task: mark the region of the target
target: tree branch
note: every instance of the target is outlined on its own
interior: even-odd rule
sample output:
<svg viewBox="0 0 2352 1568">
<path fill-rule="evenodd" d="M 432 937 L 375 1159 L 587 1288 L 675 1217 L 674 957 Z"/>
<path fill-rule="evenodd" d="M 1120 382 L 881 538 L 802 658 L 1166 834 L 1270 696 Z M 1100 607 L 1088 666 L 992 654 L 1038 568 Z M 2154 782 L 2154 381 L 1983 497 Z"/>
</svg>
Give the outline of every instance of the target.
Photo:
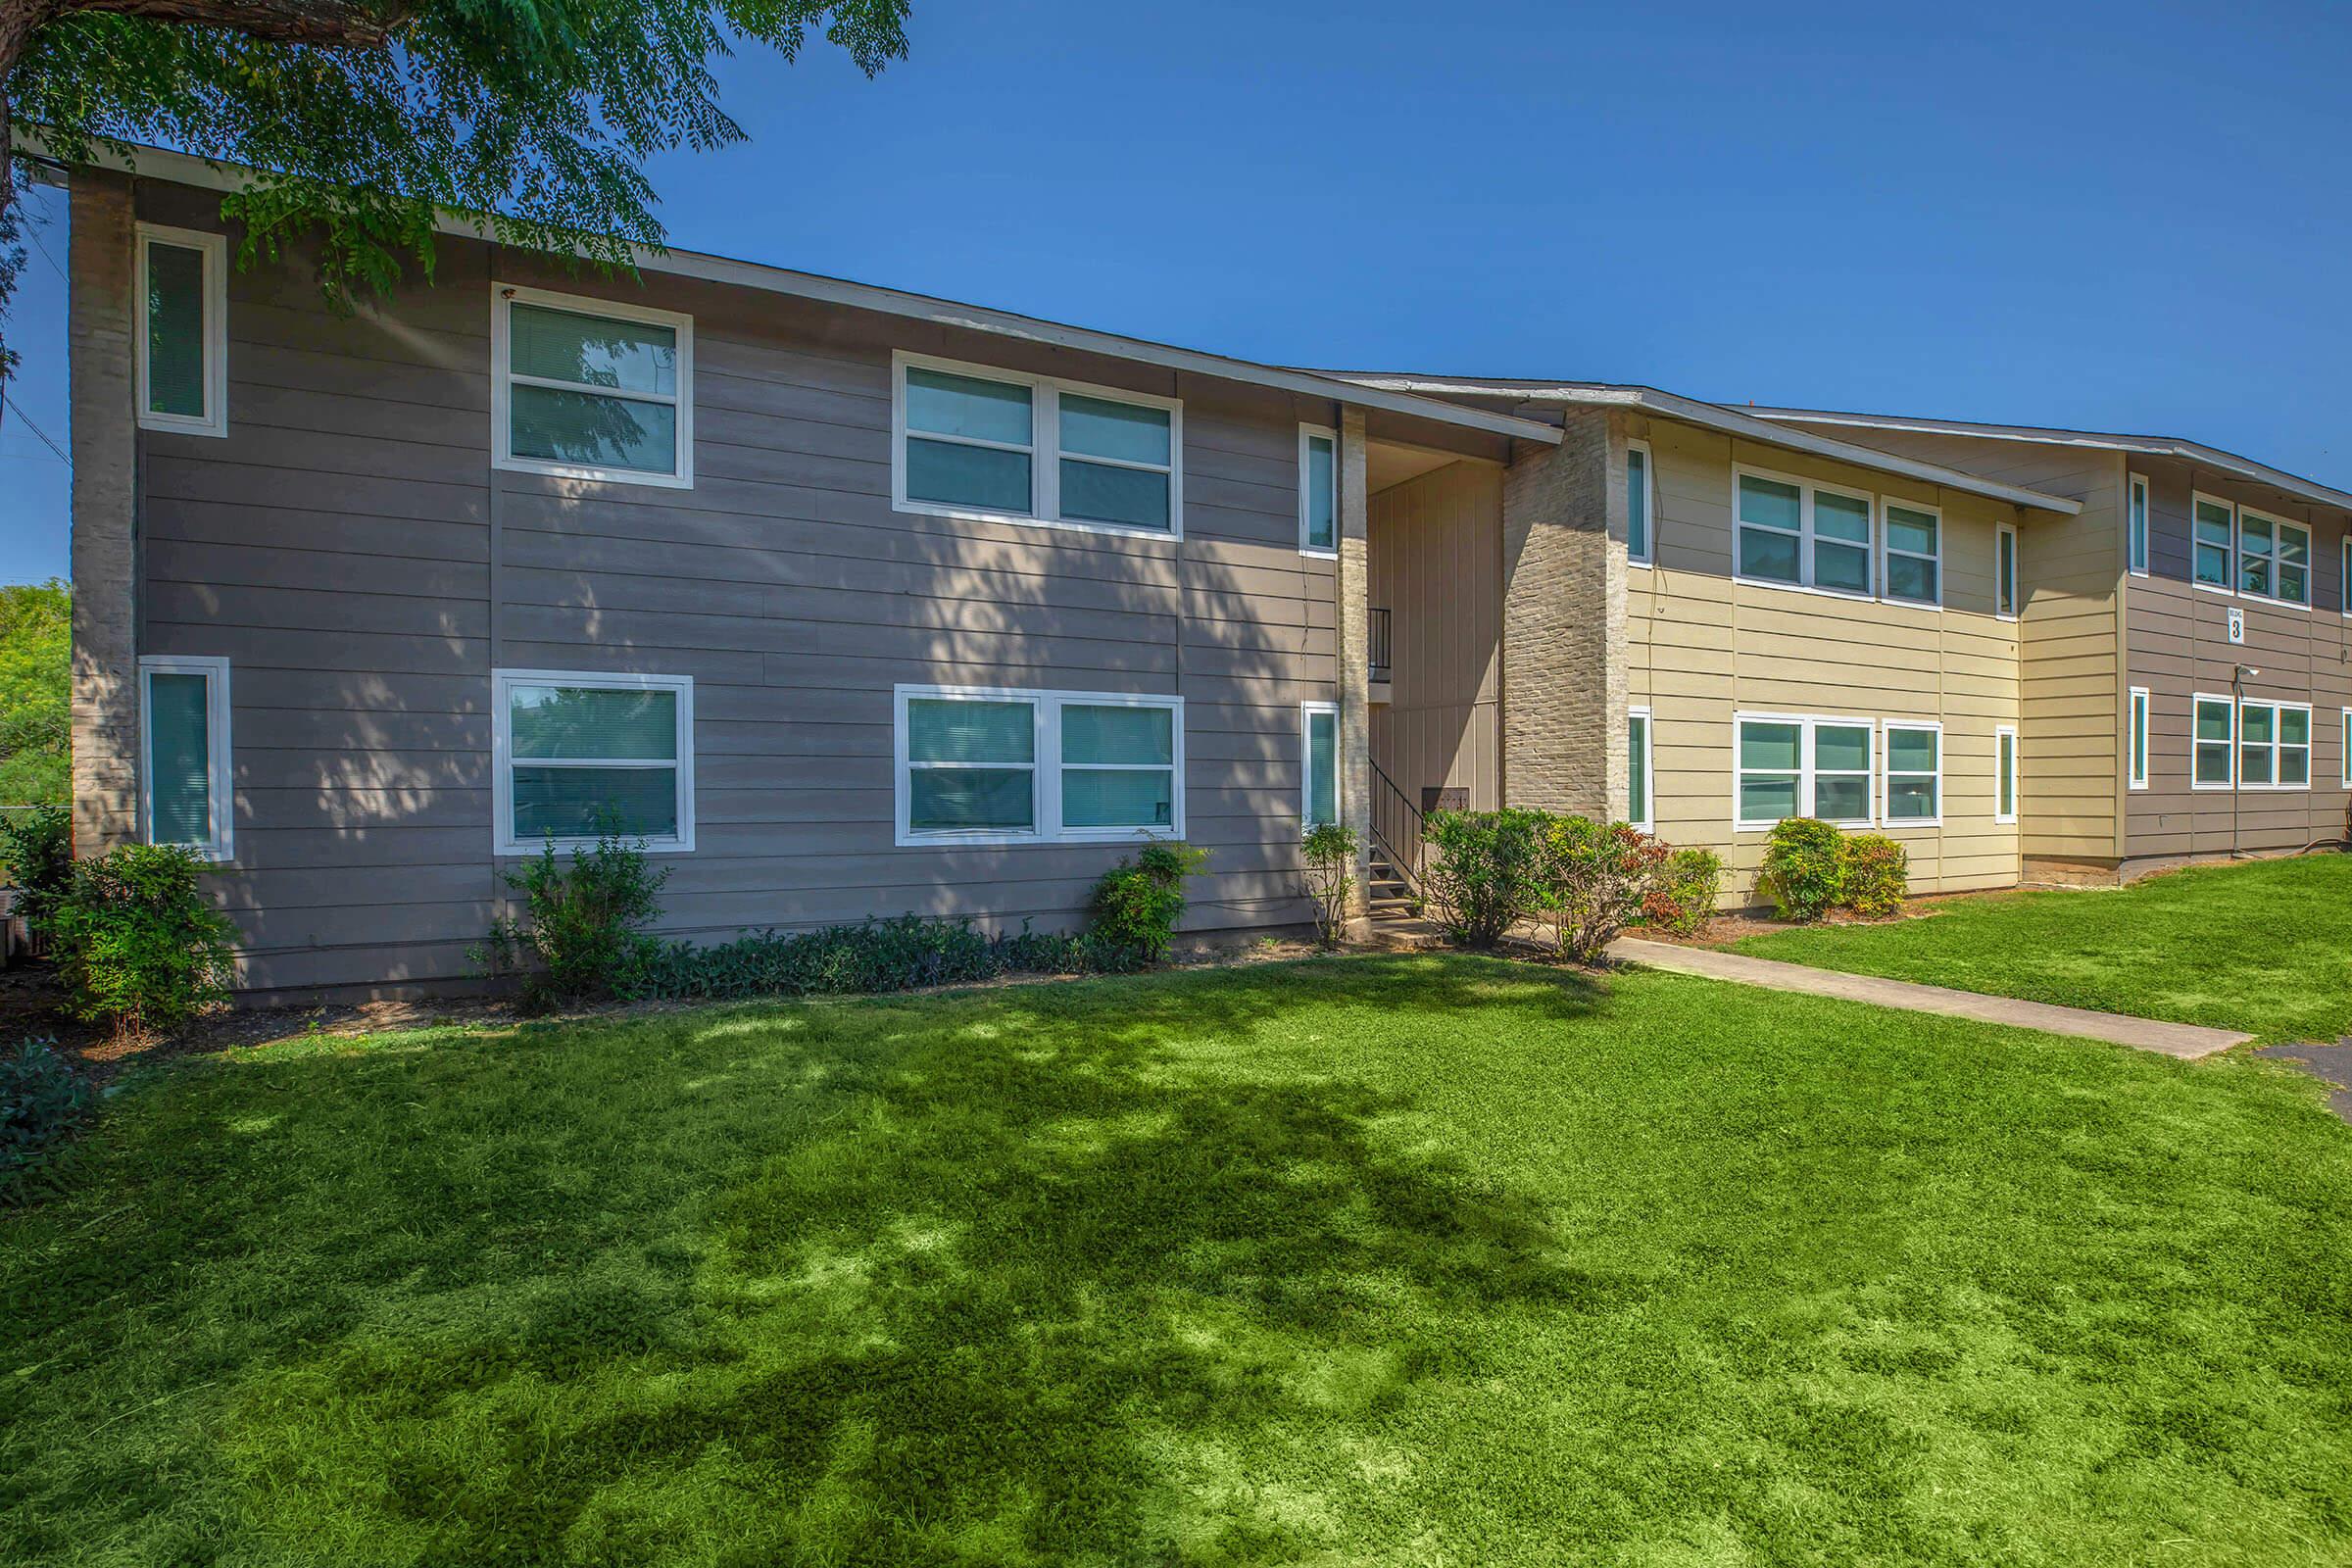
<svg viewBox="0 0 2352 1568">
<path fill-rule="evenodd" d="M 412 16 L 411 0 L 391 0 L 381 5 L 354 4 L 344 0 L 65 0 L 60 11 L 123 15 L 168 24 L 233 30 L 267 41 L 369 49 L 382 48 Z"/>
</svg>

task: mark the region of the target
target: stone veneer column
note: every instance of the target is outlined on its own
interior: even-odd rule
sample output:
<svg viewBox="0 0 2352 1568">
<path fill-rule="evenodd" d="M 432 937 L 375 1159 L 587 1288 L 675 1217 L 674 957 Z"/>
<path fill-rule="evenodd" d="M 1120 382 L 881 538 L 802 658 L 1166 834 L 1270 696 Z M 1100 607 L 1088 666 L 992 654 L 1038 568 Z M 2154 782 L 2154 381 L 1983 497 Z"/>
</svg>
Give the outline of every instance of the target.
<svg viewBox="0 0 2352 1568">
<path fill-rule="evenodd" d="M 71 188 L 69 344 L 72 479 L 72 777 L 75 853 L 87 857 L 136 837 L 138 724 L 134 321 L 135 227 L 130 180 L 111 172 L 75 172 Z"/>
<path fill-rule="evenodd" d="M 1337 572 L 1339 646 L 1339 807 L 1341 822 L 1354 830 L 1361 847 L 1348 904 L 1350 921 L 1367 916 L 1372 807 L 1370 746 L 1368 506 L 1365 416 L 1360 409 L 1343 409 L 1337 457 L 1338 560 Z"/>
<path fill-rule="evenodd" d="M 1569 412 L 1560 447 L 1521 446 L 1506 472 L 1503 491 L 1502 767 L 1504 804 L 1620 819 L 1628 812 L 1626 479 L 1622 423 L 1603 411 Z"/>
</svg>

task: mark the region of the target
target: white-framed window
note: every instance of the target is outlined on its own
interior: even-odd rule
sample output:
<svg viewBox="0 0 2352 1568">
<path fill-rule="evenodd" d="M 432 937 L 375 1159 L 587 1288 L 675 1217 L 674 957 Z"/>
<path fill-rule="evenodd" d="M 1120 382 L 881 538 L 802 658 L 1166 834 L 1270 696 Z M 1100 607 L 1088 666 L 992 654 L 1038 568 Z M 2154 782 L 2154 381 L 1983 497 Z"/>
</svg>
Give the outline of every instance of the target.
<svg viewBox="0 0 2352 1568">
<path fill-rule="evenodd" d="M 2017 619 L 2021 603 L 2018 531 L 2013 524 L 2001 523 L 1996 526 L 1995 613 L 2002 619 Z"/>
<path fill-rule="evenodd" d="M 1849 826 L 1868 826 L 1872 821 L 1875 729 L 1871 719 L 1794 714 L 1743 713 L 1736 715 L 1735 825 L 1745 832 L 1764 829 L 1788 816 L 1809 816 Z"/>
<path fill-rule="evenodd" d="M 1995 728 L 1996 754 L 1996 797 L 1994 820 L 1998 823 L 2015 823 L 2018 819 L 2019 774 L 2017 729 L 2013 726 L 2002 725 Z"/>
<path fill-rule="evenodd" d="M 1328 558 L 1337 556 L 1338 528 L 1338 432 L 1328 427 L 1301 423 L 1298 435 L 1299 546 L 1303 555 Z"/>
<path fill-rule="evenodd" d="M 2342 612 L 2346 617 L 2352 617 L 2352 528 L 2348 528 L 2341 542 L 2340 555 L 2341 575 L 2339 581 L 2341 591 Z"/>
<path fill-rule="evenodd" d="M 509 470 L 679 488 L 693 485 L 693 318 L 682 314 L 496 282 L 492 284 L 492 448 L 494 467 Z"/>
<path fill-rule="evenodd" d="M 2235 544 L 2235 510 L 2233 504 L 2203 494 L 2192 495 L 2192 584 L 2197 587 L 2225 593 L 2232 592 L 2232 571 Z"/>
<path fill-rule="evenodd" d="M 1301 704 L 1301 754 L 1302 761 L 1301 811 L 1303 827 L 1308 828 L 1339 820 L 1339 706 L 1324 701 Z"/>
<path fill-rule="evenodd" d="M 2342 748 L 2339 756 L 2342 787 L 2352 791 L 2352 707 L 2346 707 L 2341 711 L 2342 724 L 2341 731 Z"/>
<path fill-rule="evenodd" d="M 2238 510 L 2239 591 L 2246 595 L 2303 607 L 2310 606 L 2311 535 L 2309 527 L 2240 506 Z"/>
<path fill-rule="evenodd" d="M 1932 826 L 1940 823 L 1941 770 L 1941 723 L 1933 721 L 1888 721 L 1885 724 L 1886 777 L 1885 819 L 1887 827 Z"/>
<path fill-rule="evenodd" d="M 2132 687 L 2129 692 L 2129 754 L 2128 786 L 2133 790 L 2146 790 L 2150 785 L 2150 690 L 2143 687 Z"/>
<path fill-rule="evenodd" d="M 898 845 L 1102 842 L 1182 837 L 1185 817 L 1183 698 L 1018 689 L 900 685 L 894 689 Z"/>
<path fill-rule="evenodd" d="M 152 430 L 220 437 L 227 433 L 226 270 L 225 235 L 140 222 L 136 231 L 139 321 L 134 344 L 138 425 Z"/>
<path fill-rule="evenodd" d="M 1748 581 L 1816 589 L 1859 598 L 1872 595 L 1874 565 L 1872 498 L 1866 494 L 1766 470 L 1734 466 L 1737 515 L 1736 575 Z"/>
<path fill-rule="evenodd" d="M 1654 784 L 1654 759 L 1651 710 L 1644 705 L 1628 709 L 1628 823 L 1644 833 L 1654 831 L 1654 812 L 1652 795 Z"/>
<path fill-rule="evenodd" d="M 1182 536 L 1182 404 L 1173 399 L 900 352 L 893 356 L 893 506 L 902 511 L 973 519 L 1023 522 L 1173 539 Z"/>
<path fill-rule="evenodd" d="M 1654 460 L 1647 440 L 1629 439 L 1627 443 L 1627 553 L 1629 564 L 1647 565 L 1654 562 L 1655 540 L 1654 499 L 1655 491 Z"/>
<path fill-rule="evenodd" d="M 140 704 L 139 819 L 142 839 L 149 844 L 186 847 L 208 861 L 226 862 L 234 857 L 229 663 L 223 657 L 145 656 L 139 659 Z"/>
<path fill-rule="evenodd" d="M 2311 778 L 2312 715 L 2310 705 L 2247 700 L 2240 704 L 2238 714 L 2237 780 L 2240 789 L 2309 790 Z"/>
<path fill-rule="evenodd" d="M 1937 606 L 1941 603 L 1941 514 L 1938 508 L 1888 499 L 1885 504 L 1885 537 L 1884 591 L 1886 598 L 1912 604 Z"/>
<path fill-rule="evenodd" d="M 531 854 L 552 838 L 560 848 L 579 848 L 611 830 L 660 853 L 688 853 L 695 848 L 693 684 L 692 677 L 522 669 L 494 669 L 494 853 L 501 855 Z"/>
<path fill-rule="evenodd" d="M 2234 703 L 2231 697 L 2199 693 L 2193 698 L 2191 789 L 2202 790 L 2228 789 L 2235 785 L 2235 745 L 2236 735 Z"/>
<path fill-rule="evenodd" d="M 2146 476 L 2132 472 L 2128 477 L 2128 568 L 2132 575 L 2146 576 L 2150 571 L 2151 491 Z"/>
</svg>

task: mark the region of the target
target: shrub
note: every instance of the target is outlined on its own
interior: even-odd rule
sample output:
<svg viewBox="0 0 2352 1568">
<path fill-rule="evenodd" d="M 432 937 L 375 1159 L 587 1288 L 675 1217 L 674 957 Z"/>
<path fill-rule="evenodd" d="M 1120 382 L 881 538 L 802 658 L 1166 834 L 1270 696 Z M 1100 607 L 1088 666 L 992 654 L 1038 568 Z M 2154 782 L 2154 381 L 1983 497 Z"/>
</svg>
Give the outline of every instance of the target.
<svg viewBox="0 0 2352 1568">
<path fill-rule="evenodd" d="M 524 896 L 525 917 L 494 919 L 484 948 L 475 955 L 493 977 L 520 979 L 525 1006 L 536 1009 L 563 1003 L 621 996 L 627 977 L 646 959 L 653 945 L 641 928 L 660 915 L 660 894 L 670 872 L 653 870 L 642 841 L 631 841 L 608 825 L 593 845 L 561 858 L 551 835 L 538 858 L 520 871 L 504 875 L 506 885 Z"/>
<path fill-rule="evenodd" d="M 1907 852 L 1902 845 L 1883 834 L 1861 834 L 1844 841 L 1843 896 L 1846 906 L 1868 918 L 1887 918 L 1899 912 L 1907 891 Z"/>
<path fill-rule="evenodd" d="M 1424 898 L 1442 931 L 1456 944 L 1477 949 L 1494 948 L 1513 924 L 1532 915 L 1538 906 L 1536 873 L 1545 819 L 1544 814 L 1520 808 L 1479 812 L 1440 810 L 1430 813 L 1424 824 L 1424 842 L 1433 853 L 1424 873 Z"/>
<path fill-rule="evenodd" d="M 1831 824 L 1808 818 L 1788 818 L 1773 826 L 1757 886 L 1773 899 L 1782 919 L 1803 922 L 1817 921 L 1842 900 L 1845 857 L 1843 836 Z"/>
<path fill-rule="evenodd" d="M 48 805 L 0 815 L 0 885 L 13 885 L 21 890 L 18 907 L 36 937 L 45 932 L 73 877 L 71 809 L 61 805 Z"/>
<path fill-rule="evenodd" d="M 226 1000 L 233 926 L 205 901 L 196 881 L 205 867 L 190 851 L 177 847 L 124 845 L 74 864 L 72 881 L 50 916 L 61 974 L 68 989 L 70 1010 L 79 1018 L 112 1020 L 119 1032 L 169 1031 L 205 1006 Z"/>
<path fill-rule="evenodd" d="M 979 982 L 1009 974 L 1073 974 L 1123 972 L 1143 967 L 1148 960 L 1139 949 L 1117 947 L 1089 934 L 1065 935 L 1029 932 L 991 936 L 966 921 L 908 915 L 798 933 L 759 932 L 722 945 L 648 944 L 623 977 L 620 994 L 632 1000 L 740 1000 L 758 997 L 866 994 Z"/>
<path fill-rule="evenodd" d="M 1348 899 L 1354 883 L 1352 872 L 1360 852 L 1360 841 L 1354 830 L 1335 821 L 1319 823 L 1307 832 L 1302 845 L 1308 896 L 1314 902 L 1318 941 L 1325 948 L 1336 947 L 1345 924 Z"/>
<path fill-rule="evenodd" d="M 1686 848 L 1672 851 L 1653 881 L 1644 902 L 1642 924 L 1685 937 L 1696 933 L 1713 913 L 1721 891 L 1723 867 L 1720 858 L 1708 849 Z"/>
<path fill-rule="evenodd" d="M 1172 940 L 1175 926 L 1185 906 L 1184 883 L 1207 858 L 1207 852 L 1180 844 L 1157 842 L 1143 847 L 1133 861 L 1123 859 L 1098 882 L 1091 899 L 1092 934 L 1111 947 L 1137 949 L 1153 962 L 1163 957 Z"/>
<path fill-rule="evenodd" d="M 1617 934 L 1639 918 L 1670 852 L 1662 843 L 1624 823 L 1603 824 L 1579 815 L 1548 817 L 1543 823 L 1535 881 L 1539 908 L 1553 927 L 1560 952 L 1585 963 L 1598 960 Z"/>
<path fill-rule="evenodd" d="M 57 1143 L 85 1113 L 93 1098 L 91 1088 L 50 1041 L 34 1037 L 0 1054 L 0 1202 L 17 1202 L 55 1186 Z"/>
</svg>

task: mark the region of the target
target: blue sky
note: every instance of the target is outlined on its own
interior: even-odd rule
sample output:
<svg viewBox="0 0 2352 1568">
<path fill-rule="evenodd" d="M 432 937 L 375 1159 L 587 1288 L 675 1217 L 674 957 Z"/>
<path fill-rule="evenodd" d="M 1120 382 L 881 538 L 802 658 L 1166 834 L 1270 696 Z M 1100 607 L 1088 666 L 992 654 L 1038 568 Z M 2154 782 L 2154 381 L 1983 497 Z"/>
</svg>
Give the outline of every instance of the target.
<svg viewBox="0 0 2352 1568">
<path fill-rule="evenodd" d="M 1273 362 L 1641 381 L 1702 397 L 2182 434 L 2352 487 L 2343 368 L 2352 364 L 2352 210 L 2342 187 L 2352 110 L 2337 74 L 2352 42 L 2352 10 L 2315 5 L 1948 8 L 1492 3 L 1461 13 L 1415 4 L 1197 4 L 1172 12 L 1054 0 L 959 7 L 915 0 L 912 58 L 871 83 L 823 49 L 796 67 L 749 54 L 722 68 L 726 102 L 753 138 L 730 152 L 665 158 L 654 170 L 672 242 Z M 67 470 L 13 414 L 0 433 L 0 581 L 66 570 Z M 9 330 L 26 360 L 11 397 L 64 443 L 62 217 L 30 257 Z"/>
</svg>

